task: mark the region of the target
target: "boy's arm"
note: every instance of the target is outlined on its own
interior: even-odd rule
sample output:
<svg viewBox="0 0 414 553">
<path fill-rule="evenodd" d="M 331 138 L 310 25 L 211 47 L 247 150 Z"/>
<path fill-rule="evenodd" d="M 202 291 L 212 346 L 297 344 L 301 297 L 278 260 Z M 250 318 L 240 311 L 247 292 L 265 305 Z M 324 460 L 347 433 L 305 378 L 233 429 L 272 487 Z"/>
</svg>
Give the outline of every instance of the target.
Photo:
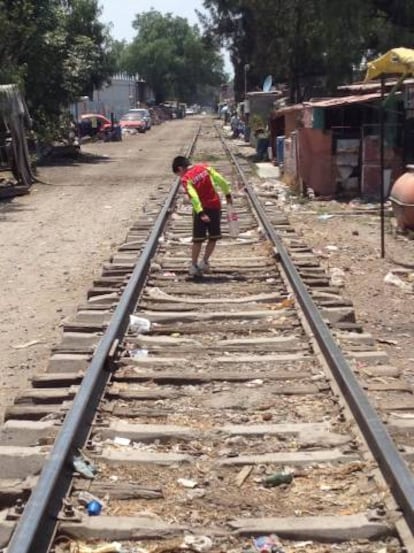
<svg viewBox="0 0 414 553">
<path fill-rule="evenodd" d="M 194 212 L 198 214 L 202 212 L 204 210 L 197 192 L 192 183 L 190 179 L 184 185 L 186 191 L 191 201 L 193 208 Z"/>
<path fill-rule="evenodd" d="M 225 195 L 227 202 L 231 203 L 232 199 L 231 194 L 231 187 L 229 182 L 217 171 L 213 167 L 208 167 L 208 171 L 213 183 L 215 188 L 220 188 Z"/>
</svg>

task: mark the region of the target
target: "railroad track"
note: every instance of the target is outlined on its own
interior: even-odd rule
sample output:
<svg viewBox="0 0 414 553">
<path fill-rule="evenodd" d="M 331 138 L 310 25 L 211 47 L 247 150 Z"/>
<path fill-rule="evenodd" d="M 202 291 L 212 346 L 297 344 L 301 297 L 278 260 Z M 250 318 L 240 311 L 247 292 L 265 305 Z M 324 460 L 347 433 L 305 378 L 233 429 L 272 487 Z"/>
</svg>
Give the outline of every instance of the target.
<svg viewBox="0 0 414 553">
<path fill-rule="evenodd" d="M 284 214 L 277 209 L 271 181 L 261 184 L 246 161 L 229 153 L 212 124 L 204 122 L 193 146 L 195 158 L 214 159 L 213 165 L 242 187 L 234 199 L 241 225 L 240 239 L 232 240 L 225 233 L 214 254 L 212 274 L 195 281 L 187 278 L 191 209 L 176 185 L 159 188 L 166 200 L 153 199 L 91 289 L 73 321 L 65 325 L 62 343 L 53 350 L 47 371 L 33 378 L 32 388 L 18 395 L 1 430 L 0 543 L 9 553 L 94 551 L 96 546 L 120 541 L 124 553 L 143 550 L 170 553 L 183 547 L 201 552 L 261 550 L 260 537 L 267 536 L 273 551 L 318 553 L 330 551 L 394 553 L 412 550 L 412 476 L 414 402 L 411 388 L 355 320 L 352 304 L 331 284 L 314 254 L 295 233 Z M 130 312 L 150 327 L 137 330 L 128 325 Z"/>
</svg>

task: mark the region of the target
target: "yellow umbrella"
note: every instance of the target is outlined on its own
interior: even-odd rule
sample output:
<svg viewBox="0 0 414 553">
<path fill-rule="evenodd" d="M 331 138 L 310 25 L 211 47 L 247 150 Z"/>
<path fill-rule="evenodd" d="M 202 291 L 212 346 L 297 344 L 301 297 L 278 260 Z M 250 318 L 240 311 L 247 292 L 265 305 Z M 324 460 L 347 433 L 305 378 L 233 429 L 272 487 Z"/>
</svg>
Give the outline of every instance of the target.
<svg viewBox="0 0 414 553">
<path fill-rule="evenodd" d="M 367 64 L 367 72 L 365 77 L 365 81 L 377 78 L 384 75 L 393 74 L 405 75 L 414 74 L 414 50 L 402 47 L 389 50 L 388 52 L 378 58 Z"/>
</svg>

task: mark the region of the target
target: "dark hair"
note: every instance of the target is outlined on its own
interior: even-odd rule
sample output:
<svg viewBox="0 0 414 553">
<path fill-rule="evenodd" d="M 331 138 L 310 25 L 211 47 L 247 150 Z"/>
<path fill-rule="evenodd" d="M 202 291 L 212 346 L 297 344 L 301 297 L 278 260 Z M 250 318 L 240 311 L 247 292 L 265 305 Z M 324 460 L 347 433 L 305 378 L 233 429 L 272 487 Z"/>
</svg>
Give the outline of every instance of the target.
<svg viewBox="0 0 414 553">
<path fill-rule="evenodd" d="M 185 168 L 189 167 L 191 163 L 190 163 L 189 159 L 184 156 L 179 156 L 175 157 L 172 163 L 172 169 L 173 173 L 177 173 L 178 169 L 181 167 Z"/>
</svg>

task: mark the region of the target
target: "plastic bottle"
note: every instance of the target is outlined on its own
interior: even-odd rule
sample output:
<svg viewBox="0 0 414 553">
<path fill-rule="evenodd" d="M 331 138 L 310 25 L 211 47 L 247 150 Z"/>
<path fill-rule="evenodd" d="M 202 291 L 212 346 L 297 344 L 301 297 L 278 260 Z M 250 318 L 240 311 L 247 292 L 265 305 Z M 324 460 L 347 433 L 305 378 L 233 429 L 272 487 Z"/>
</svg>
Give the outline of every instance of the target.
<svg viewBox="0 0 414 553">
<path fill-rule="evenodd" d="M 239 234 L 240 230 L 239 229 L 239 223 L 238 216 L 232 205 L 233 204 L 227 204 L 227 217 L 229 233 L 229 236 L 233 238 L 237 238 Z"/>
<path fill-rule="evenodd" d="M 78 496 L 78 500 L 81 505 L 86 506 L 93 501 L 99 501 L 97 497 L 90 493 L 90 492 L 83 490 L 79 492 Z"/>
<path fill-rule="evenodd" d="M 273 534 L 267 536 L 261 536 L 253 539 L 253 544 L 254 550 L 258 553 L 284 553 L 284 550 L 280 541 L 277 535 Z"/>
<path fill-rule="evenodd" d="M 98 501 L 94 500 L 90 502 L 86 506 L 89 516 L 99 516 L 102 510 L 102 504 Z"/>
<path fill-rule="evenodd" d="M 267 488 L 274 487 L 278 486 L 282 484 L 290 484 L 293 479 L 293 473 L 288 473 L 278 472 L 266 477 L 262 481 L 262 485 Z"/>
</svg>

